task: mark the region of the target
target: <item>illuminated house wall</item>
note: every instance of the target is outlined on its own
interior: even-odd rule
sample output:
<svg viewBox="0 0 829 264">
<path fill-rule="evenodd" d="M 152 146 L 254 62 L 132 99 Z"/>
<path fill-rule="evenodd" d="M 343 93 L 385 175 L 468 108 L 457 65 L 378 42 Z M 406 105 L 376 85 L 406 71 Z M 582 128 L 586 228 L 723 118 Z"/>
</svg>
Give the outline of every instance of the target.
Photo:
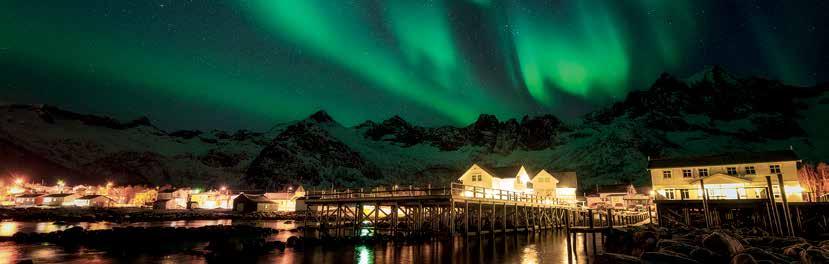
<svg viewBox="0 0 829 264">
<path fill-rule="evenodd" d="M 700 186 L 700 179 L 704 184 L 710 199 L 758 199 L 766 197 L 765 189 L 767 185 L 766 176 L 771 176 L 775 199 L 780 199 L 777 174 L 782 174 L 783 181 L 788 201 L 802 201 L 803 189 L 798 180 L 797 164 L 799 160 L 793 151 L 772 151 L 752 153 L 733 153 L 711 156 L 691 157 L 672 159 L 650 160 L 649 171 L 652 179 L 653 189 L 657 194 L 657 199 L 688 200 L 702 199 L 703 192 Z"/>
<path fill-rule="evenodd" d="M 465 185 L 493 189 L 533 194 L 549 198 L 554 198 L 559 200 L 576 201 L 576 177 L 575 172 L 549 172 L 545 170 L 534 171 L 524 166 L 510 167 L 502 167 L 490 169 L 485 168 L 474 163 L 458 180 Z M 567 178 L 565 185 L 560 185 L 563 181 L 559 178 Z"/>
</svg>

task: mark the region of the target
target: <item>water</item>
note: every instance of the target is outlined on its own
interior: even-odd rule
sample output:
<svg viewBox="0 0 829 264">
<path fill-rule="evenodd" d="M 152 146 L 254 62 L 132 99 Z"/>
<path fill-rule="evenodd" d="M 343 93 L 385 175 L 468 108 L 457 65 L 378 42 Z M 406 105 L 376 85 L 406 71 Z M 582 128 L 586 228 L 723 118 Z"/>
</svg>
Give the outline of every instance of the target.
<svg viewBox="0 0 829 264">
<path fill-rule="evenodd" d="M 586 238 L 579 234 L 574 242 L 578 245 L 575 253 L 568 254 L 566 239 L 564 231 L 547 231 L 533 234 L 502 235 L 464 238 L 460 237 L 450 240 L 419 242 L 389 242 L 362 244 L 354 244 L 346 243 L 313 247 L 298 251 L 289 248 L 284 251 L 275 250 L 255 260 L 259 263 L 409 263 L 425 264 L 438 263 L 569 263 L 583 263 L 592 262 L 594 252 L 591 235 Z M 40 263 L 208 263 L 203 256 L 205 243 L 194 243 L 186 245 L 177 245 L 167 253 L 122 256 L 117 253 L 100 251 L 86 248 L 65 248 L 60 246 L 41 244 L 17 244 L 13 242 L 0 242 L 0 263 L 14 263 L 21 260 L 29 260 Z M 228 220 L 199 220 L 123 223 L 93 222 L 69 223 L 62 225 L 51 222 L 0 222 L 0 236 L 10 236 L 18 231 L 31 232 L 50 232 L 76 226 L 92 229 L 105 229 L 114 227 L 133 226 L 150 227 L 154 226 L 197 227 L 213 225 L 231 225 L 244 224 L 283 230 L 269 239 L 286 241 L 288 237 L 301 235 L 295 231 L 296 225 L 285 221 L 269 220 Z M 601 251 L 601 237 L 597 236 L 597 250 Z"/>
</svg>

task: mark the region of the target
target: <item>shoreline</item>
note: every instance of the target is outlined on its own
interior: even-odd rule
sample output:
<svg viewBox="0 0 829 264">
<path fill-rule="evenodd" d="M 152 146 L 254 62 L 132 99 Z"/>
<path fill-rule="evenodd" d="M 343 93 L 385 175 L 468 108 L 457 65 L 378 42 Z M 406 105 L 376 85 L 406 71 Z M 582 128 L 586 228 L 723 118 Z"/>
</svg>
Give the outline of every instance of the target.
<svg viewBox="0 0 829 264">
<path fill-rule="evenodd" d="M 234 212 L 228 209 L 214 209 L 210 210 L 204 209 L 157 210 L 148 208 L 42 208 L 30 207 L 32 208 L 0 208 L 0 219 L 17 221 L 94 222 L 104 221 L 120 223 L 125 222 L 143 222 L 189 220 L 218 220 L 222 219 L 243 220 L 296 220 L 298 215 L 294 212 L 265 212 L 243 213 Z"/>
</svg>

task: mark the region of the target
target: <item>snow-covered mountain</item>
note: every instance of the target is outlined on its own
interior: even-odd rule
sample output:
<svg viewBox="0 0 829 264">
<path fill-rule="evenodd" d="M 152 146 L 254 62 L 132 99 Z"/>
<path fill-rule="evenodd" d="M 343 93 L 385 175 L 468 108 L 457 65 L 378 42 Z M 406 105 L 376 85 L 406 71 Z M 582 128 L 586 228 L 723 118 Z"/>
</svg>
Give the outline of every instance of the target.
<svg viewBox="0 0 829 264">
<path fill-rule="evenodd" d="M 275 188 L 288 183 L 300 183 L 317 186 L 368 186 L 376 184 L 445 184 L 453 180 L 474 161 L 487 166 L 525 165 L 553 170 L 576 170 L 582 185 L 631 181 L 642 184 L 648 181 L 645 170 L 647 158 L 727 152 L 794 148 L 806 161 L 829 159 L 829 133 L 825 133 L 829 120 L 829 94 L 826 87 L 796 87 L 760 78 L 738 78 L 719 67 L 711 67 L 685 80 L 663 73 L 648 90 L 631 92 L 625 100 L 589 114 L 578 124 L 567 124 L 551 115 L 501 121 L 494 116 L 484 114 L 468 126 L 420 127 L 395 116 L 381 122 L 367 121 L 354 127 L 343 127 L 322 110 L 303 120 L 279 125 L 264 133 L 240 131 L 234 133 L 187 131 L 165 132 L 155 127 L 145 118 L 129 122 L 119 122 L 109 118 L 72 113 L 48 106 L 13 105 L 0 108 L 0 167 L 6 171 L 23 170 L 35 176 L 50 179 L 64 177 L 83 182 L 98 182 L 108 179 L 132 183 L 254 186 L 260 188 Z"/>
</svg>

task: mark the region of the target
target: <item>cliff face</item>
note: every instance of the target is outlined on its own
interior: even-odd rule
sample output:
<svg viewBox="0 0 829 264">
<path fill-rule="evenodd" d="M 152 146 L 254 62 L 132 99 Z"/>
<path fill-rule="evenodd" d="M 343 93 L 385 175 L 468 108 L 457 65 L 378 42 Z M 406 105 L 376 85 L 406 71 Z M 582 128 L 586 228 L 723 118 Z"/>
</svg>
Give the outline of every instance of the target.
<svg viewBox="0 0 829 264">
<path fill-rule="evenodd" d="M 647 182 L 646 157 L 706 154 L 728 151 L 785 149 L 791 146 L 807 161 L 829 158 L 829 134 L 825 133 L 829 111 L 829 94 L 826 87 L 796 87 L 758 78 L 737 78 L 714 66 L 684 81 L 663 73 L 648 90 L 631 92 L 625 100 L 589 114 L 578 125 L 566 124 L 554 116 L 548 115 L 501 121 L 494 116 L 484 114 L 468 126 L 421 127 L 410 123 L 398 116 L 379 122 L 367 121 L 355 127 L 344 127 L 322 111 L 296 122 L 278 125 L 263 134 L 244 130 L 231 133 L 220 131 L 163 131 L 153 126 L 147 117 L 124 123 L 107 117 L 78 114 L 47 106 L 16 105 L 0 107 L 0 165 L 5 172 L 21 171 L 45 179 L 69 178 L 80 183 L 98 183 L 109 180 L 126 183 L 217 185 L 223 184 L 271 188 L 298 183 L 320 186 L 363 187 L 376 184 L 444 184 L 454 180 L 473 162 L 489 166 L 524 164 L 556 170 L 576 170 L 581 184 L 614 183 L 622 181 Z"/>
</svg>

